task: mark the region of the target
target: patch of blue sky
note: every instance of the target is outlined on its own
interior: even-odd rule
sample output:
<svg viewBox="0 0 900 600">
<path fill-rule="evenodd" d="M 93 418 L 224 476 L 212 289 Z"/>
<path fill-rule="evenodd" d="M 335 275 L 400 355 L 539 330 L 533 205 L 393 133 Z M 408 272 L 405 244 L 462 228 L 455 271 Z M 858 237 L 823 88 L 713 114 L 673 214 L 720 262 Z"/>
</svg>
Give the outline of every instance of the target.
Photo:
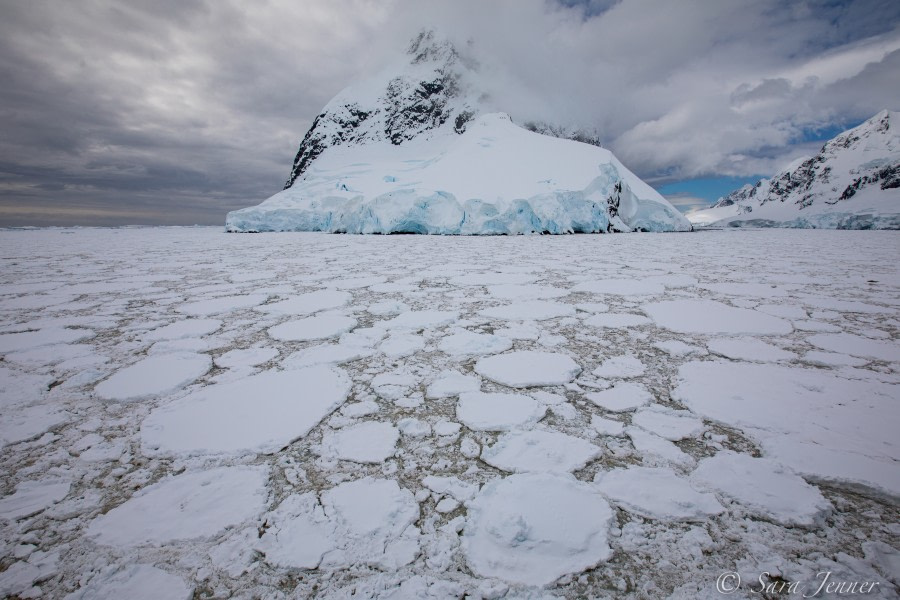
<svg viewBox="0 0 900 600">
<path fill-rule="evenodd" d="M 699 178 L 668 183 L 658 187 L 657 191 L 665 197 L 692 197 L 712 203 L 721 197 L 747 184 L 754 184 L 766 175 L 752 175 L 744 177 L 730 176 Z"/>
<path fill-rule="evenodd" d="M 851 123 L 841 122 L 821 127 L 814 127 L 804 128 L 798 141 L 800 143 L 819 142 L 817 141 L 825 142 L 835 137 L 841 133 L 849 129 L 857 126 L 863 122 L 863 120 Z"/>
</svg>

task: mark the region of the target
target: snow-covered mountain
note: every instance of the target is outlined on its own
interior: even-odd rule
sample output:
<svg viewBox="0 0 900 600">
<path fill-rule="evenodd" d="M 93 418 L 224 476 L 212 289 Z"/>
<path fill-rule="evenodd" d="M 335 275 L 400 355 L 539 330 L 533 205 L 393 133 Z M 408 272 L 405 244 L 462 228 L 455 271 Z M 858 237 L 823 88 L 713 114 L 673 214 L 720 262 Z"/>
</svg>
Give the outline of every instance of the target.
<svg viewBox="0 0 900 600">
<path fill-rule="evenodd" d="M 522 129 L 478 90 L 478 61 L 428 30 L 414 39 L 404 60 L 368 80 L 343 90 L 325 107 L 303 139 L 284 190 L 259 205 L 228 213 L 226 224 L 227 231 L 320 231 L 361 233 L 489 234 L 656 231 L 688 231 L 692 226 L 671 204 L 627 169 L 589 133 L 535 122 Z"/>
<path fill-rule="evenodd" d="M 900 229 L 900 113 L 884 110 L 859 126 L 842 133 L 825 144 L 815 157 L 798 159 L 771 179 L 762 179 L 754 185 L 747 185 L 721 198 L 711 208 L 691 213 L 687 216 L 696 226 L 824 228 L 853 229 Z"/>
</svg>

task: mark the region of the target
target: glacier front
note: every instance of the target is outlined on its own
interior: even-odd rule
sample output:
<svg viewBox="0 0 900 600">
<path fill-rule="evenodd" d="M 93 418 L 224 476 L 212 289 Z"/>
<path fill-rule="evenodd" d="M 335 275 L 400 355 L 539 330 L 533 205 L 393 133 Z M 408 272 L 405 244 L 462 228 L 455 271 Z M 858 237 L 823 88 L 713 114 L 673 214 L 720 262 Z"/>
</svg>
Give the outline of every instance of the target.
<svg viewBox="0 0 900 600">
<path fill-rule="evenodd" d="M 516 126 L 505 113 L 489 113 L 475 118 L 462 134 L 444 127 L 399 145 L 383 142 L 327 148 L 294 184 L 257 206 L 230 212 L 226 220 L 227 232 L 318 231 L 341 233 L 412 233 L 462 235 L 544 233 L 591 233 L 613 231 L 689 231 L 692 225 L 658 193 L 623 166 L 608 150 L 584 143 L 542 135 Z"/>
</svg>

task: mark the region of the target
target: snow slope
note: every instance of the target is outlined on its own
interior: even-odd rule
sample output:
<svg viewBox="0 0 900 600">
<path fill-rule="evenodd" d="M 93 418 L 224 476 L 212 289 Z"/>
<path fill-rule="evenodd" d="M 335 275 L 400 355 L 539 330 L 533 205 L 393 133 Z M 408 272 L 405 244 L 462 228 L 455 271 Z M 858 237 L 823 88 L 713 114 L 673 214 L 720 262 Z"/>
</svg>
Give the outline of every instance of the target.
<svg viewBox="0 0 900 600">
<path fill-rule="evenodd" d="M 559 233 L 645 230 L 650 231 L 689 231 L 690 224 L 654 190 L 626 169 L 609 151 L 586 144 L 537 134 L 514 125 L 506 114 L 494 113 L 477 118 L 462 135 L 446 130 L 396 146 L 383 142 L 332 148 L 320 156 L 299 181 L 257 206 L 229 213 L 226 222 L 227 231 L 269 231 L 302 230 L 359 233 L 506 234 L 537 232 Z"/>
<path fill-rule="evenodd" d="M 722 198 L 711 208 L 690 213 L 686 217 L 696 226 L 772 227 L 851 229 L 900 229 L 900 113 L 884 110 L 859 126 L 844 132 L 825 144 L 816 156 L 795 161 L 771 179 L 762 179 L 755 186 L 747 185 Z"/>
<path fill-rule="evenodd" d="M 495 234 L 631 231 L 688 231 L 691 224 L 666 200 L 623 166 L 610 152 L 594 145 L 530 131 L 514 124 L 507 115 L 486 104 L 476 88 L 475 62 L 460 55 L 448 41 L 438 41 L 430 31 L 413 42 L 406 62 L 391 67 L 376 76 L 344 90 L 325 107 L 302 142 L 285 189 L 259 205 L 231 212 L 226 219 L 226 231 L 319 231 L 359 233 Z"/>
</svg>

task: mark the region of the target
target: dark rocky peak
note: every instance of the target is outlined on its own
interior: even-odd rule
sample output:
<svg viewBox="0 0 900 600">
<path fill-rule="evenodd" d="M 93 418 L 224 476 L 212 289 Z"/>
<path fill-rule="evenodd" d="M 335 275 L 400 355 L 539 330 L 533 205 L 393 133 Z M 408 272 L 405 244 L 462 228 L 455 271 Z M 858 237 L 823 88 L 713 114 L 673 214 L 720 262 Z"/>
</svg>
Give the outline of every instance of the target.
<svg viewBox="0 0 900 600">
<path fill-rule="evenodd" d="M 567 139 L 600 147 L 602 147 L 602 142 L 597 132 L 581 128 L 566 127 L 552 124 L 541 121 L 527 121 L 522 126 L 527 130 L 541 134 L 564 139 Z"/>
<path fill-rule="evenodd" d="M 446 39 L 441 40 L 433 29 L 421 31 L 411 42 L 407 52 L 412 58 L 412 64 L 420 64 L 426 62 L 431 62 L 447 64 L 451 64 L 455 62 L 459 59 L 459 55 L 453 43 Z"/>
<path fill-rule="evenodd" d="M 348 88 L 336 96 L 316 118 L 304 138 L 296 155 L 285 189 L 291 187 L 320 155 L 330 147 L 351 144 L 363 144 L 386 141 L 396 146 L 445 126 L 460 134 L 464 132 L 469 121 L 479 113 L 480 101 L 468 80 L 468 74 L 478 66 L 473 59 L 464 57 L 450 40 L 441 37 L 433 30 L 424 30 L 413 39 L 408 49 L 409 62 L 399 68 L 393 77 L 356 88 Z"/>
</svg>

